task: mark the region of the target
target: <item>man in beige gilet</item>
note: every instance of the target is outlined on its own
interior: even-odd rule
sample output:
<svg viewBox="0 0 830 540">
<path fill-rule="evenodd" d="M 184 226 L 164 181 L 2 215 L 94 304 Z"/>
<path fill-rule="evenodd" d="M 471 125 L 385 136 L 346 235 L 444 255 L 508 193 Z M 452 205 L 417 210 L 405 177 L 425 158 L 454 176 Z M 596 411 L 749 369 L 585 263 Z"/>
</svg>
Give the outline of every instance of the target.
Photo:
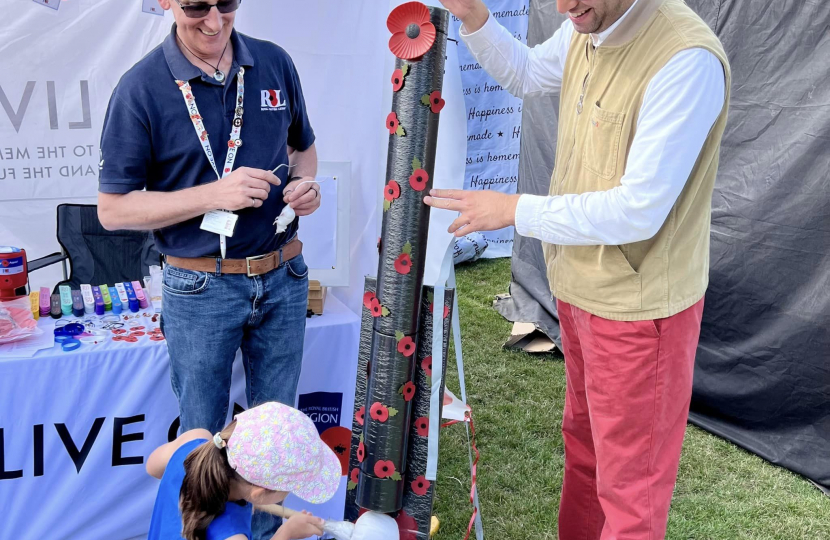
<svg viewBox="0 0 830 540">
<path fill-rule="evenodd" d="M 558 10 L 569 17 L 549 40 L 529 50 L 493 19 L 481 0 L 441 0 L 462 21 L 461 36 L 482 67 L 501 85 L 518 97 L 543 92 L 560 94 L 559 129 L 549 196 L 507 195 L 491 191 L 436 190 L 424 201 L 432 206 L 461 212 L 449 230 L 459 236 L 475 230 L 492 230 L 515 224 L 517 234 L 542 240 L 551 290 L 557 300 L 568 385 L 563 422 L 565 468 L 559 519 L 560 540 L 658 540 L 664 538 L 690 403 L 694 360 L 708 278 L 711 200 L 729 99 L 730 69 L 722 45 L 705 23 L 680 0 L 557 0 Z"/>
</svg>

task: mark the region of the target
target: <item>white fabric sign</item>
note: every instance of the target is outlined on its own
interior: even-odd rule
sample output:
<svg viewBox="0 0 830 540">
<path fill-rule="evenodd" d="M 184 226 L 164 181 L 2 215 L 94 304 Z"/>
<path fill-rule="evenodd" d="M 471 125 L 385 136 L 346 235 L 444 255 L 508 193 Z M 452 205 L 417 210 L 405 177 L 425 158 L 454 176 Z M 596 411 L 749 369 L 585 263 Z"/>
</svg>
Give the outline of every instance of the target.
<svg viewBox="0 0 830 540">
<path fill-rule="evenodd" d="M 160 42 L 169 31 L 172 18 L 144 12 L 140 1 L 76 0 L 63 3 L 56 0 L 24 1 L 3 0 L 4 24 L 0 25 L 0 48 L 5 76 L 0 85 L 0 236 L 2 243 L 26 249 L 29 260 L 60 250 L 56 238 L 56 205 L 66 202 L 94 204 L 97 196 L 100 133 L 111 92 L 124 72 Z M 34 287 L 51 286 L 61 279 L 60 264 L 31 275 Z"/>
<path fill-rule="evenodd" d="M 518 179 L 522 108 L 522 100 L 511 95 L 494 81 L 481 67 L 457 35 L 462 22 L 453 17 L 452 31 L 454 39 L 459 39 L 459 58 L 464 97 L 466 101 L 467 145 L 466 174 L 463 188 L 477 190 L 490 189 L 512 194 L 516 192 Z M 485 0 L 491 14 L 519 40 L 526 43 L 528 19 L 528 0 Z M 489 244 L 482 257 L 487 258 L 508 257 L 512 255 L 514 228 L 510 227 L 496 231 L 482 233 Z"/>
<path fill-rule="evenodd" d="M 60 203 L 96 203 L 100 132 L 110 95 L 122 74 L 166 37 L 173 22 L 171 13 L 163 13 L 155 0 L 40 0 L 44 2 L 3 0 L 5 25 L 0 26 L 0 47 L 4 60 L 4 70 L 18 76 L 4 78 L 0 86 L 0 237 L 2 243 L 26 249 L 30 260 L 57 251 L 55 207 Z M 256 38 L 270 40 L 286 48 L 297 66 L 317 143 L 319 161 L 351 162 L 350 287 L 331 291 L 356 312 L 361 310 L 364 275 L 377 273 L 377 242 L 386 151 L 379 151 L 388 134 L 383 127 L 387 112 L 376 106 L 389 91 L 384 65 L 388 52 L 387 10 L 377 8 L 374 0 L 279 2 L 268 0 L 246 0 L 236 15 L 235 29 Z M 323 255 L 334 240 L 326 218 L 302 221 L 303 240 L 313 259 L 323 266 L 332 261 Z M 52 286 L 61 279 L 60 264 L 30 274 L 32 287 Z"/>
<path fill-rule="evenodd" d="M 122 540 L 146 536 L 159 483 L 145 472 L 145 460 L 154 449 L 167 441 L 178 415 L 177 403 L 171 388 L 166 344 L 143 337 L 135 344 L 109 342 L 103 345 L 84 345 L 76 351 L 62 352 L 59 346 L 25 359 L 0 359 L 0 513 L 4 532 L 12 532 L 18 540 Z M 327 302 L 325 315 L 308 320 L 305 337 L 303 367 L 298 389 L 298 407 L 313 419 L 325 437 L 345 439 L 347 461 L 354 400 L 354 379 L 357 367 L 359 317 L 332 296 Z M 346 485 L 345 475 L 337 495 L 325 505 L 311 505 L 289 496 L 287 507 L 308 510 L 325 519 L 342 519 Z M 237 357 L 230 401 L 229 420 L 235 405 L 247 408 L 242 365 Z"/>
</svg>

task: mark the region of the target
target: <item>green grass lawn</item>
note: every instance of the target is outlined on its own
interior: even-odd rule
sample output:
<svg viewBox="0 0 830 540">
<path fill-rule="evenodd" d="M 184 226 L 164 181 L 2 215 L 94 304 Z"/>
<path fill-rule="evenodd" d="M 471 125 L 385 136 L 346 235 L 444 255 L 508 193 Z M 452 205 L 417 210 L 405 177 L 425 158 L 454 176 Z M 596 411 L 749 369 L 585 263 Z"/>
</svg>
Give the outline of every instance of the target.
<svg viewBox="0 0 830 540">
<path fill-rule="evenodd" d="M 485 537 L 494 540 L 556 540 L 557 513 L 563 465 L 563 445 L 560 430 L 565 391 L 564 361 L 552 355 L 536 356 L 501 349 L 512 327 L 492 307 L 494 296 L 507 291 L 510 279 L 510 260 L 504 259 L 458 267 L 459 298 L 468 398 L 474 412 L 480 456 L 478 478 Z M 802 478 L 768 463 L 691 425 L 687 432 L 676 492 L 669 518 L 667 539 L 699 540 L 754 539 L 763 540 L 830 539 L 830 499 Z M 442 522 L 436 540 L 462 540 L 470 516 L 468 464 L 464 426 L 456 425 L 442 430 L 435 514 Z M 454 354 L 450 353 L 448 383 L 451 390 L 458 391 Z"/>
</svg>

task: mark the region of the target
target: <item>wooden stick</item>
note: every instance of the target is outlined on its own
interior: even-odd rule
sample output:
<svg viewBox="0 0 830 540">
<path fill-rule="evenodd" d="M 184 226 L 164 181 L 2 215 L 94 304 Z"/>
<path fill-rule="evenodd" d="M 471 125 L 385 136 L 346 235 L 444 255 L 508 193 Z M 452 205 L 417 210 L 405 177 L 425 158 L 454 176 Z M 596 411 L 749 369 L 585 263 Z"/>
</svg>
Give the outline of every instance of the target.
<svg viewBox="0 0 830 540">
<path fill-rule="evenodd" d="M 280 517 L 285 518 L 290 518 L 295 515 L 299 514 L 300 512 L 290 509 L 286 508 L 281 505 L 273 504 L 271 505 L 255 505 L 255 509 L 261 511 Z"/>
</svg>

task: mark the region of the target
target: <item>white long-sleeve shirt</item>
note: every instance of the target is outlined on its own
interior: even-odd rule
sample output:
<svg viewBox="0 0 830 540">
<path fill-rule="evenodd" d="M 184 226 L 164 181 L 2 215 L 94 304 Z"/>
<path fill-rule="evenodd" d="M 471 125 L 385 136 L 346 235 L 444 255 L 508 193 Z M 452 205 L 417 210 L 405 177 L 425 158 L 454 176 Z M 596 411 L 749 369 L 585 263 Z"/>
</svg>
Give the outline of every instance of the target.
<svg viewBox="0 0 830 540">
<path fill-rule="evenodd" d="M 707 50 L 694 48 L 679 52 L 655 75 L 647 87 L 621 185 L 606 191 L 556 196 L 520 195 L 515 215 L 516 231 L 521 235 L 560 245 L 621 245 L 651 238 L 659 231 L 687 181 L 707 136 L 723 107 L 725 96 L 725 78 L 721 62 Z M 482 28 L 469 35 L 462 26 L 460 35 L 478 62 L 500 85 L 519 98 L 536 93 L 556 93 L 560 92 L 565 63 L 574 28 L 570 20 L 566 20 L 550 39 L 532 49 L 518 41 L 491 16 Z M 591 34 L 594 45 L 599 48 L 617 26 L 630 13 L 630 9 L 616 23 L 598 35 Z"/>
</svg>

